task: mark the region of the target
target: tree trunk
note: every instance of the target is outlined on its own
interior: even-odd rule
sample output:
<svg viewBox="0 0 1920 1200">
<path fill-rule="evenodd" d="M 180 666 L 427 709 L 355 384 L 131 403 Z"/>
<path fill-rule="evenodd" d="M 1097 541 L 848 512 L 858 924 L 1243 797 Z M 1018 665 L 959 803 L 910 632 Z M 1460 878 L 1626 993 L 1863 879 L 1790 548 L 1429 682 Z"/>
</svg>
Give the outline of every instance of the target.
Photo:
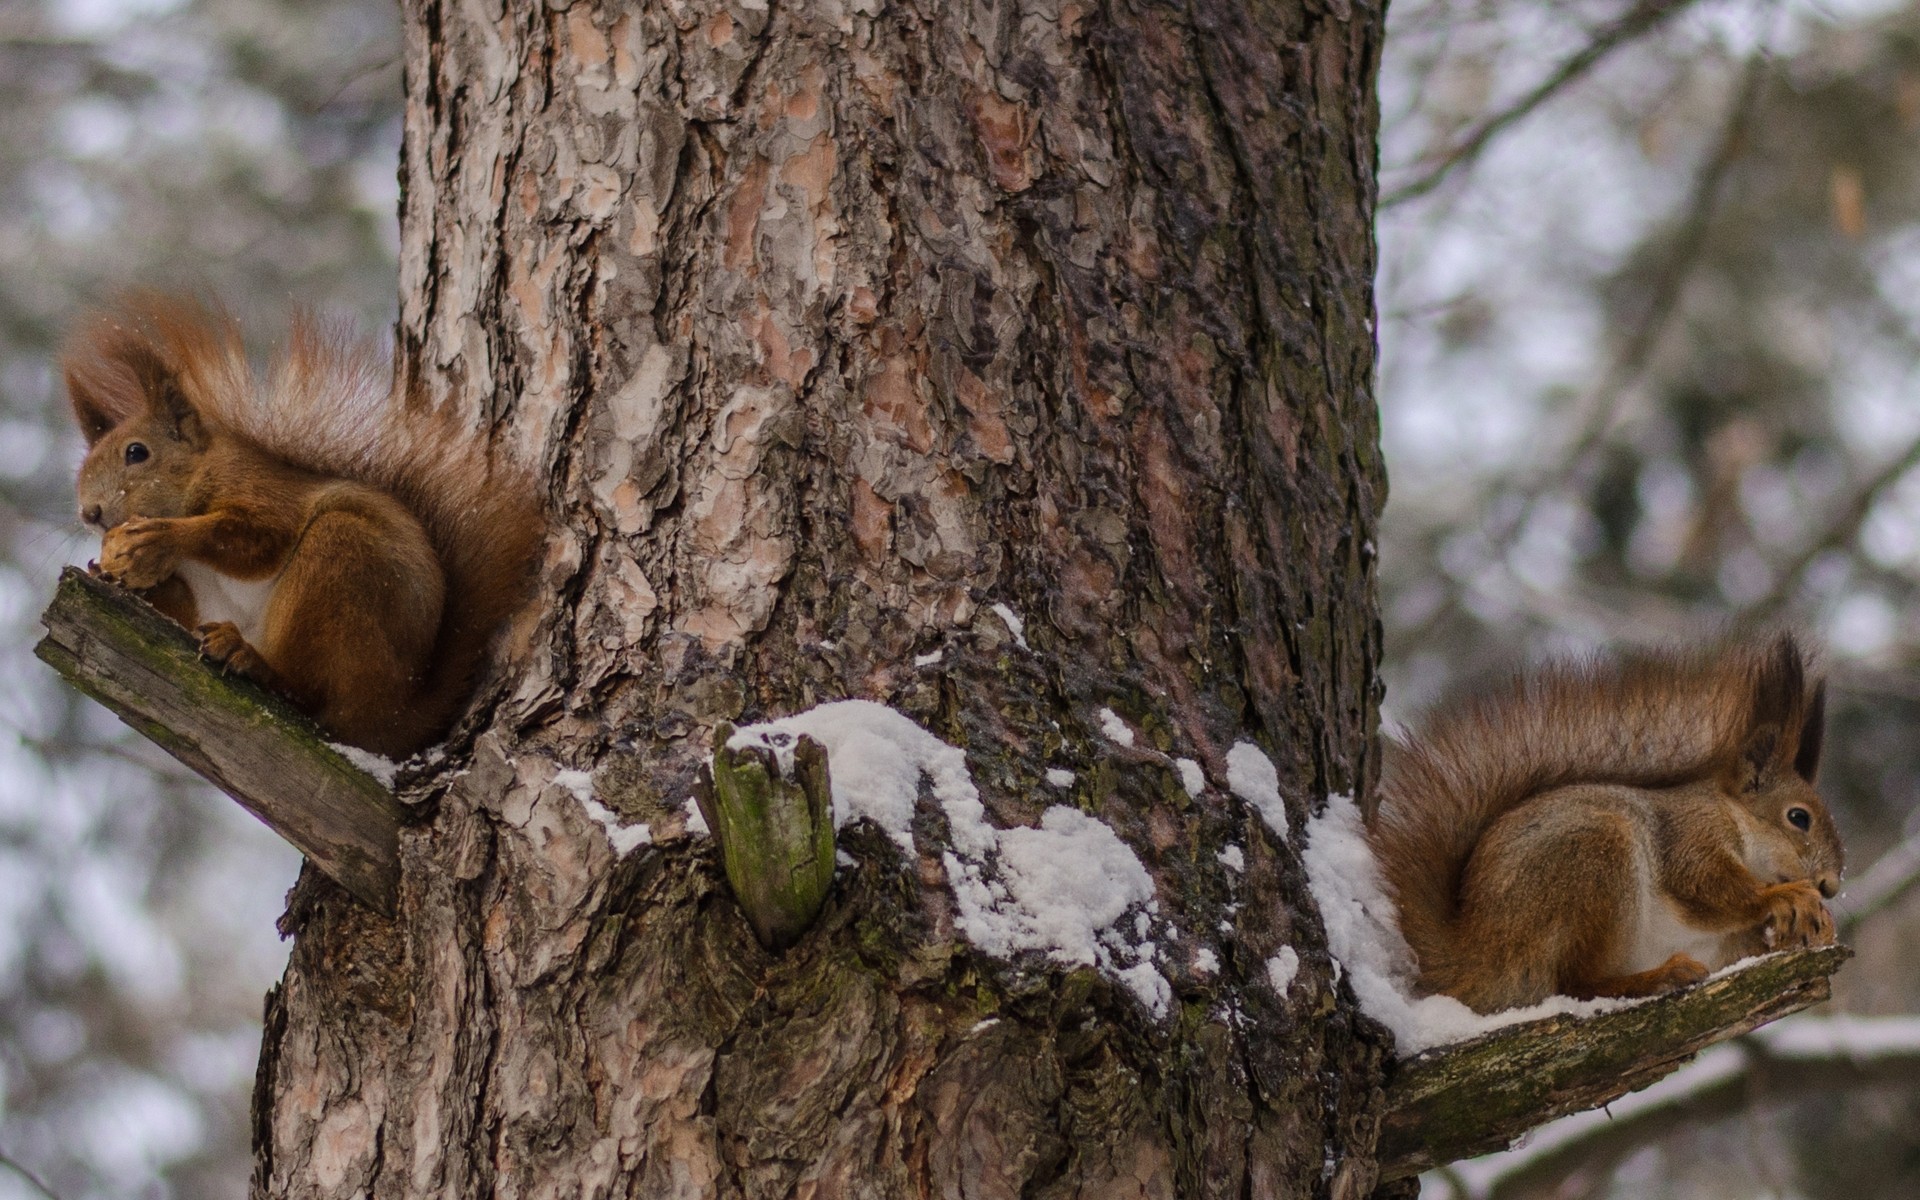
<svg viewBox="0 0 1920 1200">
<path fill-rule="evenodd" d="M 257 1195 L 279 1197 L 1345 1197 L 1371 1191 L 1383 1040 L 1338 986 L 1297 854 L 1301 823 L 1329 792 L 1365 792 L 1373 775 L 1379 643 L 1371 540 L 1384 489 L 1371 391 L 1375 80 L 1383 11 L 1347 0 L 1008 0 L 683 0 L 498 6 L 407 3 L 401 368 L 546 470 L 555 521 L 534 609 L 511 631 L 492 687 L 403 830 L 398 918 L 387 922 L 309 871 L 291 902 L 292 960 L 272 998 L 256 1103 Z M 851 696 L 886 703 L 963 752 L 992 826 L 1033 827 L 1056 804 L 1097 817 L 1145 864 L 1156 902 L 1128 911 L 1136 971 L 1166 981 L 1161 1005 L 1117 964 L 988 957 L 957 922 L 949 822 L 924 785 L 907 850 L 866 823 L 841 829 L 842 864 L 821 919 L 788 951 L 762 949 L 686 809 L 717 726 L 771 719 Z M 1228 752 L 1248 737 L 1276 766 L 1286 822 L 1233 794 Z M 592 805 L 641 823 L 653 842 L 618 852 Z M 1262 793 L 1245 751 L 1232 755 L 1240 794 Z"/>
</svg>

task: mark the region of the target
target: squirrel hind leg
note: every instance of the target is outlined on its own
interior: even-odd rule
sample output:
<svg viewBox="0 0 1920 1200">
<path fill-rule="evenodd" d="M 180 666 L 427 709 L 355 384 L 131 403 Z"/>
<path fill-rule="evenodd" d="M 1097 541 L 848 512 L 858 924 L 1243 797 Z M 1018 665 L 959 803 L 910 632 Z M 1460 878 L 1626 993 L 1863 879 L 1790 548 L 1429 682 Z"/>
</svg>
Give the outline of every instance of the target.
<svg viewBox="0 0 1920 1200">
<path fill-rule="evenodd" d="M 280 675 L 284 689 L 333 736 L 346 743 L 398 759 L 421 748 L 439 733 L 439 714 L 421 711 L 419 693 L 428 674 L 444 603 L 443 573 L 424 534 L 410 516 L 375 504 L 352 504 L 326 511 L 313 518 L 278 581 L 266 613 L 262 651 Z"/>
<path fill-rule="evenodd" d="M 1619 998 L 1634 998 L 1658 995 L 1704 981 L 1711 973 L 1705 964 L 1685 953 L 1675 953 L 1659 966 L 1641 972 L 1588 982 L 1568 988 L 1568 994 L 1583 999 L 1602 997 Z"/>
<path fill-rule="evenodd" d="M 1579 995 L 1590 980 L 1612 979 L 1629 931 L 1635 921 L 1647 873 L 1635 827 L 1605 788 L 1571 788 L 1545 794 L 1505 814 L 1485 831 L 1468 862 L 1462 878 L 1460 916 L 1452 941 L 1452 961 L 1432 985 L 1483 1013 L 1537 1003 L 1557 993 Z"/>
</svg>

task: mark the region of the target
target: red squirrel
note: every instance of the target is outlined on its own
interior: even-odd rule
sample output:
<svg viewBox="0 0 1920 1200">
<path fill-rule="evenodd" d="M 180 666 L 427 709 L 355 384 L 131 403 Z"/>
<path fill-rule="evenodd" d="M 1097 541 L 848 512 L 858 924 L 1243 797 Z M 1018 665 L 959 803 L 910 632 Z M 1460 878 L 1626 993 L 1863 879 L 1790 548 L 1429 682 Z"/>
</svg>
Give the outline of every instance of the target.
<svg viewBox="0 0 1920 1200">
<path fill-rule="evenodd" d="M 1555 665 L 1441 708 L 1390 754 L 1369 833 L 1418 967 L 1420 990 L 1453 995 L 1481 1013 L 1527 1005 L 1557 993 L 1585 998 L 1646 996 L 1694 983 L 1737 959 L 1774 948 L 1831 944 L 1835 929 L 1823 900 L 1836 894 L 1845 861 L 1839 835 L 1815 788 L 1824 724 L 1824 681 L 1809 686 L 1803 656 L 1790 636 L 1766 644 Z"/>
<path fill-rule="evenodd" d="M 443 737 L 467 701 L 493 633 L 525 598 L 543 523 L 529 474 L 490 451 L 485 438 L 403 386 L 390 387 L 381 357 L 306 318 L 299 320 L 264 382 L 255 378 L 231 318 L 194 300 L 144 294 L 81 323 L 62 359 L 72 408 L 89 448 L 77 484 L 79 517 L 102 533 L 98 573 L 145 595 L 160 611 L 192 631 L 207 658 L 288 696 L 342 742 L 394 757 L 409 755 Z"/>
</svg>

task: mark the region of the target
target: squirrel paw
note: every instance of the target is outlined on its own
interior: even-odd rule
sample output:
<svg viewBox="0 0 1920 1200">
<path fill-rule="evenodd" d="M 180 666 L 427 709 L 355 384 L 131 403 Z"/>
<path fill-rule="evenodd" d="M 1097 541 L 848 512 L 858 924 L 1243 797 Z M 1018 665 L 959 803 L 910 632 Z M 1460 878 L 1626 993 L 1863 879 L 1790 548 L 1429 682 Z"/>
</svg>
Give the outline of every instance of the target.
<svg viewBox="0 0 1920 1200">
<path fill-rule="evenodd" d="M 1759 895 L 1768 912 L 1760 928 L 1762 942 L 1768 950 L 1798 947 L 1819 947 L 1833 944 L 1835 937 L 1833 920 L 1817 888 L 1806 880 L 1765 887 Z"/>
<path fill-rule="evenodd" d="M 1659 966 L 1647 973 L 1657 992 L 1674 990 L 1702 982 L 1709 976 L 1710 972 L 1702 962 L 1684 953 L 1675 953 Z"/>
<path fill-rule="evenodd" d="M 273 674 L 264 659 L 253 646 L 248 643 L 235 624 L 229 621 L 200 624 L 194 631 L 201 654 L 227 671 L 263 682 L 270 680 Z"/>
<path fill-rule="evenodd" d="M 135 590 L 150 589 L 174 573 L 178 560 L 178 555 L 171 538 L 172 523 L 164 519 L 135 518 L 109 529 L 103 537 L 97 572 L 104 578 Z"/>
</svg>

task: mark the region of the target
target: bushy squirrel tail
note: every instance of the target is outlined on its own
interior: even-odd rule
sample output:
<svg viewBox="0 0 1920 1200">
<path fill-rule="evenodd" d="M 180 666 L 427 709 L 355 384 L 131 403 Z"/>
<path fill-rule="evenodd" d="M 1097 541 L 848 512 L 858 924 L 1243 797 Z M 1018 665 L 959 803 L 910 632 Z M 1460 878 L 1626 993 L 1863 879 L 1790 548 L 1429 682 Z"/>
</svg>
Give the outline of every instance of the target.
<svg viewBox="0 0 1920 1200">
<path fill-rule="evenodd" d="M 446 598 L 429 678 L 422 681 L 407 720 L 419 727 L 401 741 L 423 745 L 444 734 L 465 706 L 495 632 L 527 599 L 544 524 L 532 473 L 492 444 L 486 433 L 449 409 L 433 409 L 422 390 L 398 379 L 386 356 L 344 326 L 301 314 L 262 379 L 252 370 L 236 322 L 221 308 L 196 298 L 133 292 L 80 328 L 65 350 L 64 365 L 75 394 L 88 394 L 117 422 L 146 403 L 139 370 L 156 357 L 180 376 L 185 394 L 202 420 L 298 468 L 372 485 L 394 496 L 420 520 L 446 573 Z"/>
<path fill-rule="evenodd" d="M 1642 653 L 1553 664 L 1439 705 L 1402 745 L 1392 746 L 1369 831 L 1384 875 L 1396 899 L 1402 933 L 1421 961 L 1423 975 L 1443 973 L 1450 958 L 1463 871 L 1486 830 L 1498 818 L 1540 793 L 1578 783 L 1598 783 L 1657 788 L 1698 780 L 1734 767 L 1762 741 L 1817 757 L 1820 693 L 1807 691 L 1805 658 L 1790 634 L 1761 645 L 1728 643 L 1701 651 Z M 1814 745 L 1801 744 L 1803 727 Z"/>
</svg>

